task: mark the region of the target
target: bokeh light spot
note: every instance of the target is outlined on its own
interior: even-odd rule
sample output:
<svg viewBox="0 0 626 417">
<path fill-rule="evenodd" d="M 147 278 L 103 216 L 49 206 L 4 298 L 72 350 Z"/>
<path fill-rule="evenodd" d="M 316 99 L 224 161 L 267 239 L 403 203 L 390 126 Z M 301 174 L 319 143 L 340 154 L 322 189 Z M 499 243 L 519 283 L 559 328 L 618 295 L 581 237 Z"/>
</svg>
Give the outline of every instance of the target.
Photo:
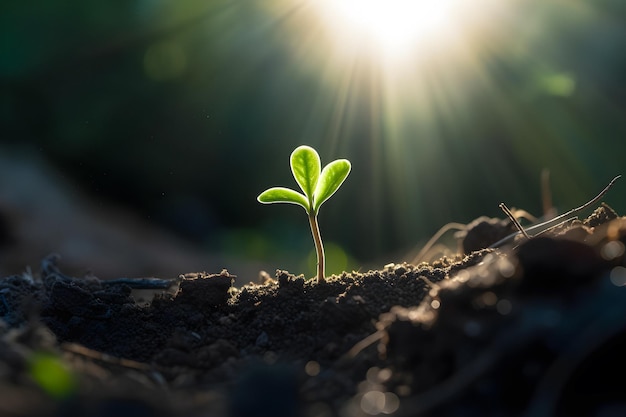
<svg viewBox="0 0 626 417">
<path fill-rule="evenodd" d="M 360 406 L 362 411 L 369 415 L 390 414 L 394 413 L 399 407 L 399 399 L 397 395 L 391 392 L 384 392 L 376 390 L 372 390 L 365 393 L 361 396 Z"/>
<path fill-rule="evenodd" d="M 168 41 L 156 43 L 150 46 L 146 51 L 144 57 L 144 69 L 148 78 L 157 81 L 163 81 L 177 78 L 183 74 L 187 66 L 187 58 L 186 54 L 179 44 L 175 42 Z"/>
<path fill-rule="evenodd" d="M 562 97 L 569 97 L 574 93 L 576 86 L 576 81 L 570 74 L 564 73 L 550 73 L 542 76 L 539 81 L 540 86 L 544 92 L 550 95 Z"/>
<path fill-rule="evenodd" d="M 616 286 L 625 286 L 626 284 L 626 268 L 622 266 L 616 266 L 611 270 L 610 275 L 610 282 Z"/>
<path fill-rule="evenodd" d="M 623 255 L 625 250 L 624 244 L 620 241 L 610 241 L 604 245 L 601 249 L 601 256 L 606 260 L 612 260 L 618 257 Z"/>
<path fill-rule="evenodd" d="M 339 273 L 353 269 L 356 265 L 356 263 L 340 245 L 332 242 L 324 242 L 324 246 L 326 263 L 326 273 L 330 275 Z M 317 263 L 317 257 L 314 248 L 309 254 L 307 258 L 307 268 L 314 271 Z"/>
<path fill-rule="evenodd" d="M 310 361 L 306 363 L 305 368 L 305 372 L 310 376 L 315 376 L 319 374 L 320 370 L 320 365 L 318 362 L 314 361 Z"/>
<path fill-rule="evenodd" d="M 483 293 L 481 297 L 482 304 L 486 306 L 492 306 L 496 304 L 498 300 L 497 296 L 494 292 L 490 291 L 486 291 L 488 292 Z"/>
<path fill-rule="evenodd" d="M 512 310 L 512 304 L 509 300 L 505 299 L 502 299 L 497 302 L 496 306 L 496 310 L 502 315 L 508 315 Z"/>
<path fill-rule="evenodd" d="M 501 258 L 498 262 L 498 269 L 500 273 L 502 276 L 507 278 L 511 277 L 515 274 L 516 270 L 516 268 L 514 264 L 509 260 L 505 258 Z"/>
<path fill-rule="evenodd" d="M 365 393 L 363 395 L 360 402 L 361 408 L 364 412 L 370 415 L 376 415 L 381 413 L 385 406 L 385 394 L 380 391 L 373 390 Z"/>
</svg>

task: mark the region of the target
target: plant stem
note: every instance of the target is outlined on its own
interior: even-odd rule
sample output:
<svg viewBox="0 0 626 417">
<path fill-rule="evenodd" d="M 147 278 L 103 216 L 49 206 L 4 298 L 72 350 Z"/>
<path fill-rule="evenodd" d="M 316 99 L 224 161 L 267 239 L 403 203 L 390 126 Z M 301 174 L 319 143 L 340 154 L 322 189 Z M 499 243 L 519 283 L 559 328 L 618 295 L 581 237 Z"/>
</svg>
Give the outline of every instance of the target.
<svg viewBox="0 0 626 417">
<path fill-rule="evenodd" d="M 320 233 L 317 220 L 317 216 L 314 212 L 309 215 L 309 220 L 314 241 L 317 253 L 317 275 L 318 283 L 325 283 L 325 259 L 324 250 Z"/>
</svg>

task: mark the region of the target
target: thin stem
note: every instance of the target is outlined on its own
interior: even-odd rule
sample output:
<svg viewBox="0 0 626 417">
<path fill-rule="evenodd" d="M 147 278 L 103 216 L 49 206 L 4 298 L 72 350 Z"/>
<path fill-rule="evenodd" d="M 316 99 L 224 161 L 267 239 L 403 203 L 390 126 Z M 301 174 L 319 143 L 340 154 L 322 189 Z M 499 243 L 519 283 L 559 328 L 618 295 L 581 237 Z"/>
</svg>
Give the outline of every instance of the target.
<svg viewBox="0 0 626 417">
<path fill-rule="evenodd" d="M 309 216 L 309 220 L 313 237 L 315 244 L 317 255 L 317 273 L 318 283 L 325 283 L 325 259 L 324 250 L 320 233 L 317 220 L 317 215 L 312 212 Z"/>
<path fill-rule="evenodd" d="M 527 240 L 531 238 L 530 237 L 526 231 L 515 217 L 510 210 L 505 204 L 506 203 L 501 203 L 499 206 L 509 218 L 520 232 L 522 233 Z"/>
<path fill-rule="evenodd" d="M 441 238 L 441 236 L 451 229 L 464 230 L 467 228 L 466 225 L 459 223 L 451 222 L 441 227 L 429 240 L 423 247 L 417 255 L 413 259 L 411 263 L 416 264 L 422 260 L 426 254 L 434 245 L 437 240 Z"/>
</svg>

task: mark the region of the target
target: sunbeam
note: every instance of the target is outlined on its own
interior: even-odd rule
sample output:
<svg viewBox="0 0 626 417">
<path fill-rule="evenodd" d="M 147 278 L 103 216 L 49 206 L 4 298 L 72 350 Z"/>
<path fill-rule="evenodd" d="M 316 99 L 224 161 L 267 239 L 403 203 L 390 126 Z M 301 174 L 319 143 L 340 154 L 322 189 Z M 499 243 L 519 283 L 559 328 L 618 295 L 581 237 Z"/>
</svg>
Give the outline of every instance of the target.
<svg viewBox="0 0 626 417">
<path fill-rule="evenodd" d="M 270 11 L 284 36 L 280 41 L 290 53 L 289 66 L 281 68 L 281 79 L 304 73 L 314 85 L 302 99 L 310 107 L 298 132 L 299 137 L 330 155 L 349 154 L 354 160 L 355 172 L 367 186 L 367 192 L 355 191 L 354 199 L 368 209 L 357 216 L 342 220 L 347 228 L 358 228 L 365 218 L 373 238 L 368 248 L 373 252 L 414 239 L 413 233 L 425 238 L 440 225 L 452 221 L 468 221 L 492 208 L 492 215 L 498 215 L 498 203 L 509 194 L 534 213 L 540 205 L 537 188 L 519 187 L 514 184 L 537 184 L 541 170 L 549 167 L 560 187 L 574 200 L 581 198 L 581 191 L 592 183 L 581 161 L 591 155 L 593 132 L 582 130 L 586 119 L 578 92 L 586 84 L 579 78 L 593 67 L 561 48 L 577 29 L 581 39 L 591 39 L 584 47 L 589 55 L 598 54 L 605 59 L 611 56 L 593 46 L 590 27 L 611 27 L 618 32 L 617 22 L 583 1 L 491 0 L 274 0 Z M 469 213 L 458 203 L 471 200 L 483 208 Z M 572 173 L 584 187 L 570 186 Z M 476 186 L 460 186 L 469 182 Z"/>
</svg>

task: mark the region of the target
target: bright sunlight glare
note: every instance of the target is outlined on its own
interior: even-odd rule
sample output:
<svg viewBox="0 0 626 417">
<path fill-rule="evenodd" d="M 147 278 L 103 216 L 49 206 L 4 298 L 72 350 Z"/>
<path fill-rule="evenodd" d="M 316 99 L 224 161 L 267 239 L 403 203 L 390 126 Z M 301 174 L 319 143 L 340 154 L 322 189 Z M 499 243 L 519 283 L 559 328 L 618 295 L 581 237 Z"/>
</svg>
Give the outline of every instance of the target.
<svg viewBox="0 0 626 417">
<path fill-rule="evenodd" d="M 407 53 L 410 49 L 427 40 L 445 37 L 454 29 L 453 20 L 451 16 L 454 6 L 459 0 L 322 0 L 320 4 L 325 17 L 330 20 L 338 31 L 349 37 L 373 42 L 387 54 L 395 55 Z"/>
</svg>

